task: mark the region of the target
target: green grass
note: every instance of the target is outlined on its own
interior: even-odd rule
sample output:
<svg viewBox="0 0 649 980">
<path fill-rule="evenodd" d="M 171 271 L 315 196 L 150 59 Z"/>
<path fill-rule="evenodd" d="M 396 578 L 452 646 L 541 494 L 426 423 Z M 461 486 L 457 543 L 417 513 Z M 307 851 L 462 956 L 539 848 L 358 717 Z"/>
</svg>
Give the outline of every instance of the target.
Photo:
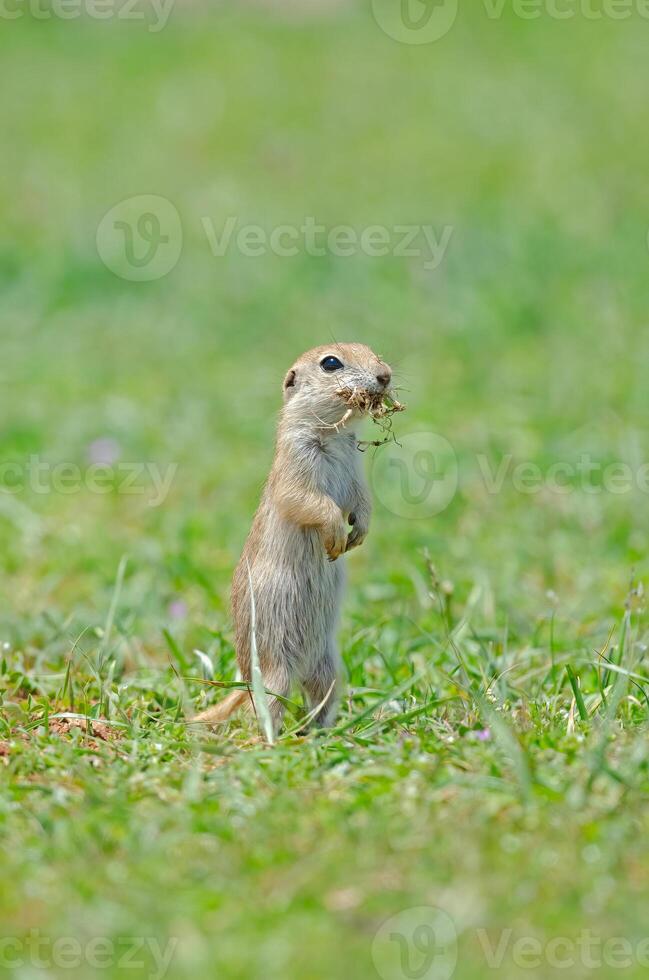
<svg viewBox="0 0 649 980">
<path fill-rule="evenodd" d="M 592 933 L 600 942 L 601 969 L 577 963 L 570 976 L 641 976 L 649 908 L 646 614 L 641 583 L 647 572 L 647 493 L 571 478 L 569 492 L 522 492 L 513 469 L 530 462 L 544 475 L 555 463 L 629 464 L 635 477 L 649 456 L 647 426 L 648 158 L 646 20 L 489 20 L 481 4 L 461 11 L 451 34 L 433 45 L 400 45 L 379 31 L 366 4 L 202 6 L 178 3 L 165 30 L 153 35 L 137 22 L 21 18 L 3 23 L 0 68 L 4 179 L 0 188 L 2 323 L 0 347 L 0 564 L 0 828 L 0 971 L 21 957 L 18 977 L 159 975 L 152 944 L 174 940 L 166 976 L 272 978 L 411 977 L 374 938 L 385 919 L 421 905 L 442 908 L 458 930 L 458 980 L 491 975 L 484 947 L 510 936 L 497 977 L 566 975 L 548 962 L 548 942 Z M 378 498 L 370 538 L 348 561 L 350 583 L 340 636 L 348 682 L 337 728 L 327 736 L 286 736 L 270 748 L 244 719 L 214 737 L 189 731 L 184 716 L 217 695 L 207 680 L 235 680 L 228 586 L 269 464 L 281 378 L 297 352 L 333 337 L 367 342 L 393 363 L 409 411 L 395 420 L 396 434 L 436 431 L 452 443 L 460 482 L 450 505 L 435 516 L 407 520 L 380 503 L 389 471 L 367 459 Z M 446 259 L 432 272 L 416 257 L 212 256 L 200 220 L 209 216 L 218 233 L 229 214 L 269 229 L 313 216 L 327 227 L 414 224 L 454 227 Z M 166 196 L 182 217 L 183 249 L 175 269 L 153 283 L 120 280 L 99 259 L 94 239 L 102 216 L 124 198 L 142 194 Z M 15 488 L 30 460 L 86 468 L 97 439 L 114 439 L 120 462 L 177 468 L 163 504 L 150 507 L 151 483 L 140 479 L 140 492 Z M 67 948 L 68 959 L 40 969 L 55 940 L 78 942 L 84 957 L 98 937 L 115 943 L 94 967 Z M 537 969 L 513 945 L 528 936 L 546 950 Z M 147 940 L 135 970 L 120 962 L 131 936 Z M 490 493 L 484 474 L 512 457 L 500 490 Z M 602 944 L 617 936 L 635 951 L 623 969 L 624 953 Z"/>
</svg>

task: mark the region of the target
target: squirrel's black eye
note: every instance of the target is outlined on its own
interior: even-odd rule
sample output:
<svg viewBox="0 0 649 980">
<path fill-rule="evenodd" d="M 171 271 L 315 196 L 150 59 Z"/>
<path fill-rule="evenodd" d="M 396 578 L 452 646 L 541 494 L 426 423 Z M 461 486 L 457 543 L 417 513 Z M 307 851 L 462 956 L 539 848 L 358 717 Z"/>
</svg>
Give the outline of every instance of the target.
<svg viewBox="0 0 649 980">
<path fill-rule="evenodd" d="M 344 366 L 342 362 L 336 357 L 331 355 L 324 358 L 320 363 L 321 368 L 325 371 L 330 373 L 343 368 Z"/>
</svg>

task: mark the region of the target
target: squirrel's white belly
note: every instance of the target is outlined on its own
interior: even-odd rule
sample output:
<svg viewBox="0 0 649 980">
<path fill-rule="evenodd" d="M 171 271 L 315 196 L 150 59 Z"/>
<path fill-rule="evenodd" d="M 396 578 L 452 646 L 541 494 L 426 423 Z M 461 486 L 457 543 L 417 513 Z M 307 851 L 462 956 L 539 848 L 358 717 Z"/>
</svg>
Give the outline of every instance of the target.
<svg viewBox="0 0 649 980">
<path fill-rule="evenodd" d="M 255 599 L 257 644 L 261 650 L 282 652 L 298 676 L 307 676 L 325 652 L 337 629 L 345 575 L 343 561 L 331 562 L 325 553 L 317 530 L 290 524 L 274 513 L 266 523 L 257 554 L 251 557 L 250 569 Z"/>
</svg>

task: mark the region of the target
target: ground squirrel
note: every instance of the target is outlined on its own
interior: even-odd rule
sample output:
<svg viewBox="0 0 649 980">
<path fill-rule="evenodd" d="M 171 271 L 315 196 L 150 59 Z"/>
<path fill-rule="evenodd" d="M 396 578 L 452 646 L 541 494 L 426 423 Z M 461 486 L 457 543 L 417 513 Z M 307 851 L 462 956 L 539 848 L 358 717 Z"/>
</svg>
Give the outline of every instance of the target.
<svg viewBox="0 0 649 980">
<path fill-rule="evenodd" d="M 355 343 L 333 344 L 308 350 L 292 365 L 283 382 L 284 403 L 279 420 L 274 460 L 251 529 L 233 577 L 232 604 L 237 660 L 243 681 L 250 681 L 251 583 L 255 602 L 255 637 L 265 688 L 287 699 L 294 681 L 300 684 L 311 710 L 321 705 L 311 721 L 317 727 L 328 727 L 336 713 L 339 678 L 339 655 L 335 639 L 345 574 L 339 556 L 362 543 L 369 529 L 371 503 L 355 435 L 349 426 L 369 405 L 381 403 L 391 384 L 391 368 L 365 345 Z M 249 690 L 237 690 L 192 720 L 212 724 L 224 721 L 240 706 L 252 703 Z M 269 705 L 276 732 L 282 724 L 284 705 L 273 696 Z"/>
</svg>

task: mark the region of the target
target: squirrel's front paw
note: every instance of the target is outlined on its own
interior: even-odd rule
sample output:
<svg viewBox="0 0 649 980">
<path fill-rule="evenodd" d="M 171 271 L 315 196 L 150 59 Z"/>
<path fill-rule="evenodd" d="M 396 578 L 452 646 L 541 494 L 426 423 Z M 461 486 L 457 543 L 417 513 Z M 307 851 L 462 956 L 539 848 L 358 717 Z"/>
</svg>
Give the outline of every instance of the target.
<svg viewBox="0 0 649 980">
<path fill-rule="evenodd" d="M 323 545 L 330 560 L 334 561 L 345 552 L 347 545 L 347 529 L 343 519 L 333 522 L 325 528 L 322 534 Z"/>
<path fill-rule="evenodd" d="M 349 516 L 349 524 L 352 525 L 352 530 L 348 536 L 346 546 L 346 552 L 361 545 L 367 535 L 369 528 L 369 524 L 365 521 L 360 519 L 353 511 Z"/>
</svg>

